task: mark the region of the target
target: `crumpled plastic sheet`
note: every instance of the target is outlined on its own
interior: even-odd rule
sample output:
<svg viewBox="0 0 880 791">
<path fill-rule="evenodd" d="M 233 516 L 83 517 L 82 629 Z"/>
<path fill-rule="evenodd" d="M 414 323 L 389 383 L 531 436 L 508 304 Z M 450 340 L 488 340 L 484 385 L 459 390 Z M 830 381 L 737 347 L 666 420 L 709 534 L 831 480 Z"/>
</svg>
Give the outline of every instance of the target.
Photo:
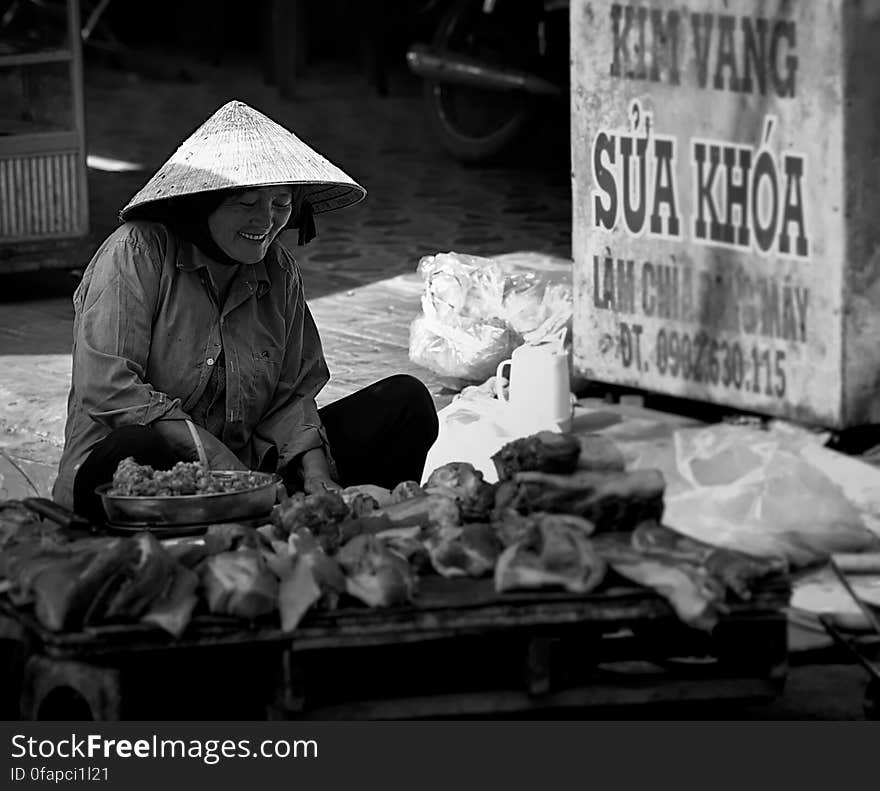
<svg viewBox="0 0 880 791">
<path fill-rule="evenodd" d="M 667 482 L 663 522 L 680 532 L 707 543 L 736 550 L 759 557 L 782 557 L 794 568 L 821 562 L 834 553 L 880 550 L 880 470 L 822 446 L 827 437 L 777 420 L 766 429 L 721 423 L 704 427 L 675 430 L 671 444 L 651 446 L 631 462 L 633 467 L 660 468 Z"/>
</svg>

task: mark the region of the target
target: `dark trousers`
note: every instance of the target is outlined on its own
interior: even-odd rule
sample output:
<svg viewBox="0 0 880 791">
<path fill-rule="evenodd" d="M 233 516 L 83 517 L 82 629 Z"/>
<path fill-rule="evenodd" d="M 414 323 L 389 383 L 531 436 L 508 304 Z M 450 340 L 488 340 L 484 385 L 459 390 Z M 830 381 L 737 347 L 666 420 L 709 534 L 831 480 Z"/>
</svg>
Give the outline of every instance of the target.
<svg viewBox="0 0 880 791">
<path fill-rule="evenodd" d="M 427 454 L 438 434 L 438 421 L 432 397 L 420 380 L 407 375 L 396 375 L 380 381 L 319 410 L 319 414 L 328 436 L 331 452 L 337 465 L 338 481 L 342 486 L 369 484 L 390 488 L 405 480 L 421 481 Z M 159 469 L 168 469 L 182 459 L 150 426 L 127 426 L 113 431 L 94 447 L 78 471 L 74 483 L 74 511 L 96 522 L 103 522 L 105 518 L 100 498 L 93 493 L 96 487 L 111 480 L 120 460 L 130 456 L 140 463 Z M 287 482 L 295 487 L 297 482 L 296 472 L 281 470 Z"/>
</svg>

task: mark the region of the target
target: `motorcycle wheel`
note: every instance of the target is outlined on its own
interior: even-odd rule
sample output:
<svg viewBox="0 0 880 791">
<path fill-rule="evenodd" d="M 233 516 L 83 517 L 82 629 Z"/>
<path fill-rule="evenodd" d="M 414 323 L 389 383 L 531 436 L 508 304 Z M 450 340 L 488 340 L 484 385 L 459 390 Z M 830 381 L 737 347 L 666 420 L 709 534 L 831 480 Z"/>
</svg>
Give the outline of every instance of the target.
<svg viewBox="0 0 880 791">
<path fill-rule="evenodd" d="M 535 109 L 534 98 L 525 94 L 501 92 L 453 84 L 425 81 L 424 94 L 429 113 L 441 144 L 458 160 L 465 163 L 489 162 L 498 159 L 518 139 L 533 117 Z M 460 52 L 501 64 L 509 64 L 511 55 L 516 56 L 528 51 L 529 42 L 522 40 L 530 26 L 519 24 L 516 29 L 505 26 L 503 20 L 493 18 L 500 10 L 486 16 L 482 11 L 482 0 L 458 0 L 444 16 L 437 28 L 432 42 L 434 50 Z"/>
</svg>

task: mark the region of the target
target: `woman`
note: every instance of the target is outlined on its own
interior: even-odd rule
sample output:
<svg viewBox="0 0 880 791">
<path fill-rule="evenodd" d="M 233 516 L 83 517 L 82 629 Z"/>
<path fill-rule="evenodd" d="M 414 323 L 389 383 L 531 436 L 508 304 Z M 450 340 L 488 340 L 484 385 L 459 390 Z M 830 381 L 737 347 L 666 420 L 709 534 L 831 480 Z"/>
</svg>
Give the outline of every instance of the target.
<svg viewBox="0 0 880 791">
<path fill-rule="evenodd" d="M 281 126 L 241 102 L 230 102 L 208 119 L 159 170 L 121 212 L 123 223 L 95 253 L 75 294 L 73 369 L 64 447 L 53 498 L 96 522 L 105 518 L 95 487 L 110 480 L 120 460 L 128 456 L 161 470 L 198 456 L 186 421 L 195 424 L 213 469 L 250 469 L 282 473 L 287 485 L 310 493 L 368 482 L 389 488 L 402 480 L 421 479 L 426 454 L 438 434 L 433 400 L 422 383 L 409 376 L 393 376 L 319 410 L 314 399 L 329 379 L 320 339 L 304 297 L 302 279 L 293 257 L 278 238 L 284 228 L 298 228 L 300 245 L 314 237 L 313 214 L 352 205 L 366 196 L 363 188 Z"/>
</svg>

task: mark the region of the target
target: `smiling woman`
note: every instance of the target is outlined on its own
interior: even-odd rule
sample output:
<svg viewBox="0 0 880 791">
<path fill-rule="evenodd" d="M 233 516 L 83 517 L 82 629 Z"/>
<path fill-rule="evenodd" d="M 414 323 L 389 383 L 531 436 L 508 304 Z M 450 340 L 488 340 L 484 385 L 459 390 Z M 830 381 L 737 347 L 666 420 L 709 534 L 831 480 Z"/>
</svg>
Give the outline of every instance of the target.
<svg viewBox="0 0 880 791">
<path fill-rule="evenodd" d="M 280 472 L 289 488 L 311 492 L 369 483 L 389 488 L 404 480 L 420 479 L 428 449 L 436 438 L 437 420 L 432 398 L 422 383 L 409 376 L 391 376 L 318 411 L 315 398 L 330 378 L 319 335 L 305 299 L 301 274 L 280 233 L 287 228 L 298 228 L 300 245 L 315 238 L 314 214 L 354 205 L 367 194 L 361 186 L 286 129 L 241 102 L 228 102 L 195 131 L 120 212 L 123 223 L 101 246 L 90 263 L 75 294 L 73 369 L 63 452 L 53 497 L 97 523 L 106 519 L 96 488 L 110 481 L 123 458 L 164 471 L 198 456 L 187 422 L 195 425 L 212 469 Z"/>
</svg>

